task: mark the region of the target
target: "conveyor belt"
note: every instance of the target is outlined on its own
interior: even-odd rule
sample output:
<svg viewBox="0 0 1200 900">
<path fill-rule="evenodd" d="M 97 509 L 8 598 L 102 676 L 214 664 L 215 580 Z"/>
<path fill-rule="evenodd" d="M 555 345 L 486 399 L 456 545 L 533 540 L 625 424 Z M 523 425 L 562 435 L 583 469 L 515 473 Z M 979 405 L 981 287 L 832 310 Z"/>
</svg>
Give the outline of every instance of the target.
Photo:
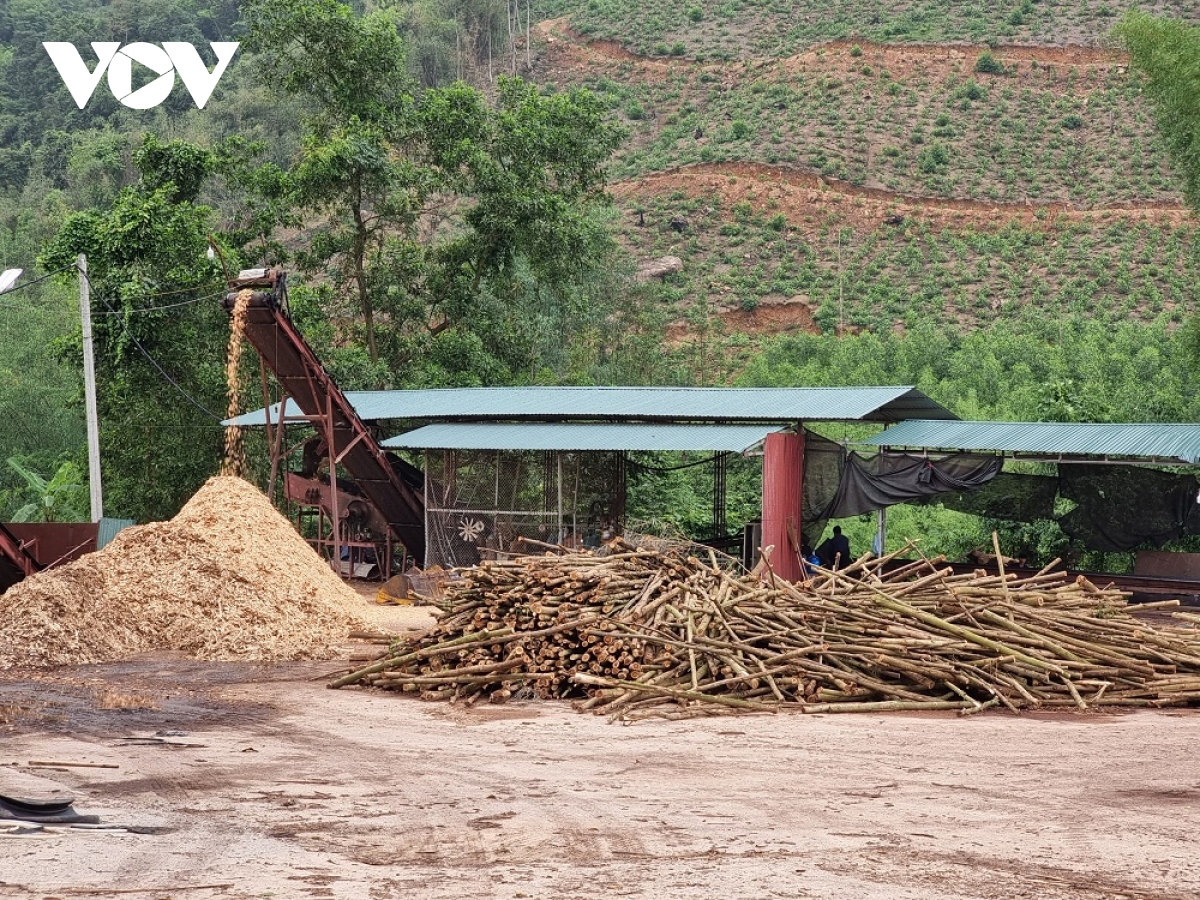
<svg viewBox="0 0 1200 900">
<path fill-rule="evenodd" d="M 401 480 L 378 443 L 282 308 L 283 274 L 272 273 L 273 290 L 255 290 L 246 315 L 245 337 L 254 346 L 285 392 L 321 433 L 325 433 L 325 420 L 331 425 L 330 459 L 339 462 L 359 486 L 363 494 L 379 511 L 395 536 L 418 562 L 423 559 L 425 543 L 423 502 L 421 498 Z M 225 298 L 224 306 L 231 310 L 237 294 L 236 290 Z"/>
</svg>

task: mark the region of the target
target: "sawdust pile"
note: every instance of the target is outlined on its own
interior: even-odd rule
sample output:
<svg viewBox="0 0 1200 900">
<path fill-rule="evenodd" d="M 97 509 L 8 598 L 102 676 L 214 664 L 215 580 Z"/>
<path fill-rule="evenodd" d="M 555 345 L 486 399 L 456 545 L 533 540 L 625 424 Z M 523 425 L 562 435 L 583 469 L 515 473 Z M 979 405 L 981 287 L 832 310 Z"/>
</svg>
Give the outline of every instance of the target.
<svg viewBox="0 0 1200 900">
<path fill-rule="evenodd" d="M 120 532 L 103 550 L 25 580 L 4 593 L 0 629 L 0 668 L 123 660 L 145 651 L 176 650 L 196 659 L 269 661 L 334 657 L 350 629 L 360 626 L 363 601 L 336 576 L 258 489 L 240 478 L 220 476 L 211 478 L 170 522 L 131 527 Z"/>
</svg>

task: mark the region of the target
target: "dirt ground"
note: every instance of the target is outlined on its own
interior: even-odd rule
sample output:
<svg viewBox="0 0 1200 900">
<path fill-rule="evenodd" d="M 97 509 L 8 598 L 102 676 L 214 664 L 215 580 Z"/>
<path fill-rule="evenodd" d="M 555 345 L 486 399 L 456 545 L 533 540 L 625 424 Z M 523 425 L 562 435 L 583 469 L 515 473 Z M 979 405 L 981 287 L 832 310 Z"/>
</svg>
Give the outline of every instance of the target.
<svg viewBox="0 0 1200 900">
<path fill-rule="evenodd" d="M 390 693 L 328 690 L 324 678 L 338 663 L 217 664 L 162 658 L 0 677 L 0 784 L 70 791 L 77 811 L 119 828 L 23 828 L 0 819 L 0 897 L 9 898 L 474 898 L 825 898 L 831 900 L 990 898 L 1189 900 L 1200 895 L 1200 858 L 1195 851 L 1200 818 L 1200 711 L 1146 712 L 1105 715 L 775 715 L 619 725 L 550 702 L 464 709 Z M 34 761 L 88 763 L 111 767 L 33 766 Z M 401 628 L 412 610 L 380 614 Z"/>
</svg>

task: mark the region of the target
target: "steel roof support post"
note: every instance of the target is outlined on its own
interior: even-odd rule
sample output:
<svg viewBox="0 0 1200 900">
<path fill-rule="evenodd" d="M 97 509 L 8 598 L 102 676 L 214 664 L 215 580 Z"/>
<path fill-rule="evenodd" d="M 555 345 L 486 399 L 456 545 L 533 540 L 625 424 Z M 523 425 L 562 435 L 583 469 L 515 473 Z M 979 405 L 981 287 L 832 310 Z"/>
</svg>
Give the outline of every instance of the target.
<svg viewBox="0 0 1200 900">
<path fill-rule="evenodd" d="M 329 463 L 330 495 L 332 519 L 333 553 L 334 557 L 333 562 L 334 571 L 341 575 L 341 520 L 339 506 L 339 493 L 337 483 L 337 457 L 335 453 L 335 438 L 333 414 L 333 396 L 329 392 L 326 396 L 326 410 L 325 427 L 326 441 Z"/>
<path fill-rule="evenodd" d="M 438 501 L 433 490 L 430 476 L 431 452 L 427 448 L 423 453 L 423 484 L 425 501 L 422 508 L 424 533 L 423 562 L 427 567 L 432 556 L 433 545 L 430 527 L 430 504 Z M 406 547 L 406 552 L 410 549 Z"/>
<path fill-rule="evenodd" d="M 565 540 L 564 527 L 563 478 L 562 451 L 555 451 L 556 464 L 557 470 L 557 535 L 555 542 L 561 544 Z"/>
<path fill-rule="evenodd" d="M 713 536 L 716 539 L 727 537 L 727 466 L 729 453 L 719 452 L 714 456 L 713 483 Z"/>
<path fill-rule="evenodd" d="M 763 466 L 762 527 L 762 547 L 773 546 L 771 565 L 776 575 L 791 581 L 800 581 L 803 576 L 801 557 L 803 490 L 804 434 L 799 426 L 797 432 L 776 432 L 767 435 L 764 443 Z"/>
<path fill-rule="evenodd" d="M 626 451 L 617 452 L 615 481 L 616 487 L 616 496 L 614 502 L 614 507 L 610 512 L 610 521 L 615 534 L 623 534 L 624 530 L 625 515 L 627 498 L 627 465 L 628 455 Z"/>
</svg>

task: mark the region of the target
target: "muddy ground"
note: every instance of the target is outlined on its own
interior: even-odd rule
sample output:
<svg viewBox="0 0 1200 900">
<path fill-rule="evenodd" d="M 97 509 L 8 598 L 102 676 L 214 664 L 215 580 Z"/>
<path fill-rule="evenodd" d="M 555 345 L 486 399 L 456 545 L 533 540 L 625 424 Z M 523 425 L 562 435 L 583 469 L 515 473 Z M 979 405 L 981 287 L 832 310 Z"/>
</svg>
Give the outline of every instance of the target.
<svg viewBox="0 0 1200 900">
<path fill-rule="evenodd" d="M 159 658 L 38 673 L 33 680 L 0 673 L 0 780 L 73 792 L 76 810 L 134 830 L 18 829 L 0 819 L 0 897 L 292 898 L 770 898 L 999 898 L 1184 900 L 1200 896 L 1200 711 L 1081 715 L 777 715 L 617 725 L 559 704 L 531 703 L 464 710 L 394 694 L 327 690 L 322 676 L 337 664 L 214 664 Z M 30 766 L 31 761 L 103 764 L 113 768 Z"/>
</svg>

